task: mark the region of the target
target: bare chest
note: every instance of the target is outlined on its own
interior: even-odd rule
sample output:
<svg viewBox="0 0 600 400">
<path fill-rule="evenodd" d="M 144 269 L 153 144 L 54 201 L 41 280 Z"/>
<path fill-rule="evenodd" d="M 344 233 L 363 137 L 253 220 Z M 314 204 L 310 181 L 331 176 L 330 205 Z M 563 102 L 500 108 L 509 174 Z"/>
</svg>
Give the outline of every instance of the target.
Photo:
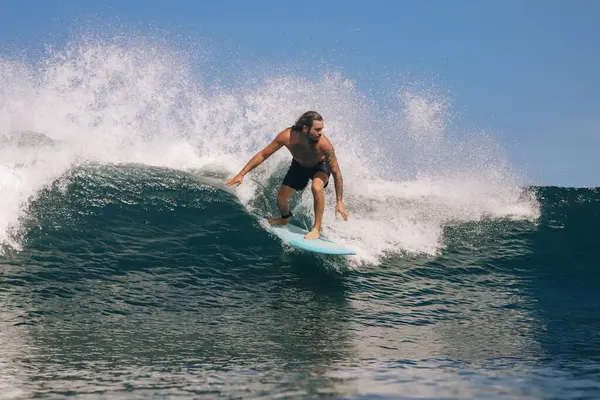
<svg viewBox="0 0 600 400">
<path fill-rule="evenodd" d="M 290 141 L 286 146 L 295 160 L 305 167 L 312 167 L 325 159 L 324 152 L 315 144 L 308 143 L 300 138 L 296 134 L 292 134 Z"/>
</svg>

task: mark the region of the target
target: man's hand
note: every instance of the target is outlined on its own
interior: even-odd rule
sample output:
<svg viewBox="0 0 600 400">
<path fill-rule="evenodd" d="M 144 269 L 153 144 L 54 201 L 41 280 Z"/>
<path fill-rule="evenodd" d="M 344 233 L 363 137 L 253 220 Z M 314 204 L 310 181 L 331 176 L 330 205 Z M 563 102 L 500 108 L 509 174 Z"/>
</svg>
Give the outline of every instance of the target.
<svg viewBox="0 0 600 400">
<path fill-rule="evenodd" d="M 238 174 L 224 183 L 228 186 L 236 185 L 237 186 L 241 184 L 243 182 L 244 176 L 240 174 Z"/>
<path fill-rule="evenodd" d="M 336 206 L 335 215 L 338 216 L 338 213 L 340 213 L 344 219 L 345 220 L 347 221 L 348 217 L 348 215 L 344 205 L 342 201 L 340 200 L 338 200 Z"/>
</svg>

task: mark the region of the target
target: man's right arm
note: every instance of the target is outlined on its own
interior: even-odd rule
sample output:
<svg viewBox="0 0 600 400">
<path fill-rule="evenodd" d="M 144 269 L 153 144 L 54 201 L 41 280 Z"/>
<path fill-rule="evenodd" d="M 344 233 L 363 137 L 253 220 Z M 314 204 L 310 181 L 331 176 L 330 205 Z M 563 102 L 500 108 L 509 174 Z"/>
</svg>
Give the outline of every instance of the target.
<svg viewBox="0 0 600 400">
<path fill-rule="evenodd" d="M 288 129 L 279 133 L 273 141 L 263 149 L 251 158 L 250 160 L 238 174 L 233 178 L 226 182 L 227 185 L 236 184 L 241 184 L 244 176 L 258 166 L 278 150 L 285 145 L 286 141 L 285 140 Z"/>
<path fill-rule="evenodd" d="M 267 159 L 284 145 L 284 141 L 282 139 L 282 135 L 280 132 L 272 142 L 254 156 L 252 158 L 240 172 L 240 175 L 244 176 L 252 170 L 258 166 Z"/>
</svg>

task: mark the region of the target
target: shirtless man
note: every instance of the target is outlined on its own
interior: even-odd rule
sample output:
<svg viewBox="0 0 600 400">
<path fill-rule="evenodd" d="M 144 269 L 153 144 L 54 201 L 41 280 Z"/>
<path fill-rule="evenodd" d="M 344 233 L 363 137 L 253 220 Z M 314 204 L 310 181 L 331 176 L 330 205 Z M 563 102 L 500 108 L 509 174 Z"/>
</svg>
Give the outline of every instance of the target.
<svg viewBox="0 0 600 400">
<path fill-rule="evenodd" d="M 343 180 L 333 147 L 329 139 L 323 135 L 324 124 L 322 116 L 314 111 L 308 111 L 301 116 L 295 124 L 279 133 L 271 143 L 255 155 L 237 175 L 224 183 L 229 186 L 241 184 L 245 175 L 258 166 L 274 153 L 284 146 L 289 150 L 293 158 L 292 162 L 280 188 L 277 199 L 277 204 L 281 214 L 281 218 L 273 218 L 268 221 L 273 225 L 287 224 L 292 215 L 289 205 L 290 198 L 296 191 L 304 189 L 311 178 L 312 180 L 311 188 L 313 192 L 315 220 L 312 230 L 304 236 L 307 240 L 319 238 L 322 226 L 325 200 L 323 190 L 328 184 L 329 174 L 333 175 L 337 200 L 335 212 L 336 218 L 339 212 L 346 221 L 348 217 L 342 198 L 343 192 Z"/>
</svg>

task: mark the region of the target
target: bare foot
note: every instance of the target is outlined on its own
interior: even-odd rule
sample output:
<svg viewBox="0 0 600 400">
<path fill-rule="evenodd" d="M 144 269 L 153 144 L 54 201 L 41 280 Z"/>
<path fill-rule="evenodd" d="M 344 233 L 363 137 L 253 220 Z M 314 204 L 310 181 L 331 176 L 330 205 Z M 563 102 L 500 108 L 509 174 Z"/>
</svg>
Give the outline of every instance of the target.
<svg viewBox="0 0 600 400">
<path fill-rule="evenodd" d="M 274 225 L 284 225 L 288 223 L 289 222 L 289 218 L 272 218 L 268 220 L 269 224 Z"/>
<path fill-rule="evenodd" d="M 303 237 L 306 239 L 317 239 L 320 237 L 320 233 L 318 229 L 314 228 L 313 228 L 310 232 Z"/>
</svg>

